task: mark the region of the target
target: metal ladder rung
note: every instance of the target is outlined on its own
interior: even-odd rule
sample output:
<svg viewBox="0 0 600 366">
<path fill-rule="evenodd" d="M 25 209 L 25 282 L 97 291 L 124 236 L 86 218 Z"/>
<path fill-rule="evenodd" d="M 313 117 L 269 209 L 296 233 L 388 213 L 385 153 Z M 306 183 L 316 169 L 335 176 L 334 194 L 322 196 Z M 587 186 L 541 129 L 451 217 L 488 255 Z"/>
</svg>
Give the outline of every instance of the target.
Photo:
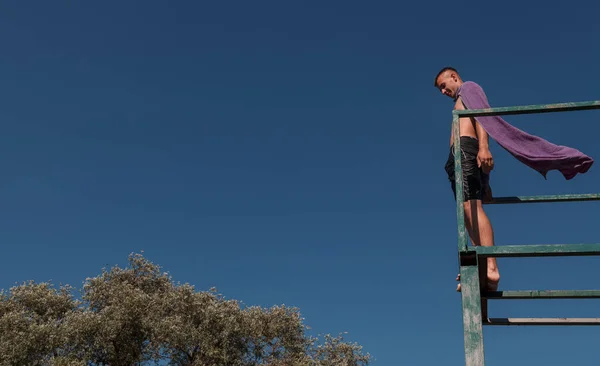
<svg viewBox="0 0 600 366">
<path fill-rule="evenodd" d="M 573 326 L 590 325 L 600 325 L 600 318 L 489 318 L 483 321 L 483 325 L 515 325 L 519 326 L 532 325 L 558 325 L 562 326 L 569 325 Z"/>
<path fill-rule="evenodd" d="M 481 294 L 481 298 L 490 300 L 519 299 L 585 299 L 600 298 L 600 290 L 521 290 L 517 291 L 506 291 L 484 292 Z"/>
<path fill-rule="evenodd" d="M 526 203 L 536 203 L 559 202 L 567 202 L 590 201 L 595 201 L 600 200 L 600 193 L 594 193 L 592 194 L 575 194 L 553 195 L 525 196 L 520 196 L 498 197 L 494 198 L 491 202 L 485 204 L 503 204 Z"/>
<path fill-rule="evenodd" d="M 573 244 L 521 245 L 506 245 L 489 247 L 477 246 L 475 250 L 479 258 L 492 257 L 537 257 L 560 256 L 591 256 L 600 255 L 600 243 L 592 244 Z"/>
</svg>

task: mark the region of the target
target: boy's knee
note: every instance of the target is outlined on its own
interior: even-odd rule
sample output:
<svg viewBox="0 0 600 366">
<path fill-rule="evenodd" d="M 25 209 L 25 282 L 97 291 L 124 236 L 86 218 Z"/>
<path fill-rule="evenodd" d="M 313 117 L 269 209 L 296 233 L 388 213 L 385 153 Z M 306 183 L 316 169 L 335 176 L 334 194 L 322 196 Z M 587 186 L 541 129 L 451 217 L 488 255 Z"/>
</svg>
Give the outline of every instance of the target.
<svg viewBox="0 0 600 366">
<path fill-rule="evenodd" d="M 469 202 L 465 202 L 464 205 L 464 216 L 466 221 L 469 222 L 471 221 L 472 214 L 470 213 L 472 212 L 470 203 Z"/>
<path fill-rule="evenodd" d="M 471 219 L 472 215 L 473 212 L 477 212 L 479 203 L 479 201 L 477 200 L 469 200 L 471 201 L 464 202 L 464 212 L 467 219 Z"/>
</svg>

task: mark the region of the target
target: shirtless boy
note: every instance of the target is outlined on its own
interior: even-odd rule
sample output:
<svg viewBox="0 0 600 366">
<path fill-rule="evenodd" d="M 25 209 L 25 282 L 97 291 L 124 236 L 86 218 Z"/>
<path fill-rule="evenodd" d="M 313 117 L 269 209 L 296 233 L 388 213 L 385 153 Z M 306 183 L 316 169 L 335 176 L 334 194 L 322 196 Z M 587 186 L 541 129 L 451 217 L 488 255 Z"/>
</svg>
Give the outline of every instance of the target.
<svg viewBox="0 0 600 366">
<path fill-rule="evenodd" d="M 494 246 L 493 228 L 483 208 L 482 203 L 491 200 L 492 194 L 489 184 L 489 172 L 495 167 L 488 143 L 488 135 L 481 125 L 474 118 L 464 117 L 459 119 L 460 127 L 460 144 L 462 153 L 461 160 L 463 175 L 463 186 L 465 225 L 474 246 Z M 455 100 L 454 109 L 460 110 L 466 109 L 460 98 L 456 96 L 457 91 L 463 82 L 455 68 L 447 67 L 439 72 L 435 79 L 435 87 L 439 89 L 441 93 Z M 487 291 L 497 291 L 500 276 L 495 258 L 487 258 Z M 450 153 L 445 167 L 453 192 L 456 197 L 454 166 L 453 141 L 454 137 L 452 132 L 450 140 Z M 456 289 L 460 292 L 460 283 Z M 459 275 L 456 281 L 461 281 Z"/>
</svg>

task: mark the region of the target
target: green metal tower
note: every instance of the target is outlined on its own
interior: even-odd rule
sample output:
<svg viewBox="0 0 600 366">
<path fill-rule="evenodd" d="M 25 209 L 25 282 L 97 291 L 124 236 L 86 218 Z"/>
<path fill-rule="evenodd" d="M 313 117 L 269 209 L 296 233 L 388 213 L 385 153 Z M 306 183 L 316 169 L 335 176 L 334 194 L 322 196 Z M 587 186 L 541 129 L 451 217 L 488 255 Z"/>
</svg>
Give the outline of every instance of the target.
<svg viewBox="0 0 600 366">
<path fill-rule="evenodd" d="M 487 301 L 498 299 L 531 299 L 600 298 L 600 290 L 557 290 L 501 291 L 489 292 L 485 290 L 487 257 L 533 257 L 556 256 L 581 256 L 600 255 L 600 243 L 594 244 L 515 245 L 487 247 L 468 247 L 468 235 L 465 228 L 463 187 L 460 146 L 460 131 L 459 118 L 466 117 L 512 115 L 600 109 L 600 101 L 507 107 L 472 110 L 453 110 L 453 119 L 456 194 L 458 237 L 458 255 L 461 279 L 461 289 L 465 358 L 466 366 L 485 366 L 483 335 L 483 325 L 600 325 L 600 318 L 489 318 L 487 312 Z M 490 204 L 585 201 L 600 200 L 600 194 L 571 194 L 567 195 L 526 196 L 495 198 Z"/>
</svg>

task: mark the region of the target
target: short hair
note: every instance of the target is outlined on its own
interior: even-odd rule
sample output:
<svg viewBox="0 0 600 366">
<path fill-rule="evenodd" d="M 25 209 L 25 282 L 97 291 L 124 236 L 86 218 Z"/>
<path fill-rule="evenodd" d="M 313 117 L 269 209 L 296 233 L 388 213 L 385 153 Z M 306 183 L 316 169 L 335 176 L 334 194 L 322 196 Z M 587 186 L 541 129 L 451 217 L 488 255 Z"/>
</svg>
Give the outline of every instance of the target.
<svg viewBox="0 0 600 366">
<path fill-rule="evenodd" d="M 451 71 L 456 73 L 457 75 L 458 73 L 458 72 L 455 68 L 448 66 L 441 69 L 436 76 L 434 80 L 434 87 L 437 87 L 437 80 L 441 74 L 442 74 L 447 71 Z"/>
</svg>

